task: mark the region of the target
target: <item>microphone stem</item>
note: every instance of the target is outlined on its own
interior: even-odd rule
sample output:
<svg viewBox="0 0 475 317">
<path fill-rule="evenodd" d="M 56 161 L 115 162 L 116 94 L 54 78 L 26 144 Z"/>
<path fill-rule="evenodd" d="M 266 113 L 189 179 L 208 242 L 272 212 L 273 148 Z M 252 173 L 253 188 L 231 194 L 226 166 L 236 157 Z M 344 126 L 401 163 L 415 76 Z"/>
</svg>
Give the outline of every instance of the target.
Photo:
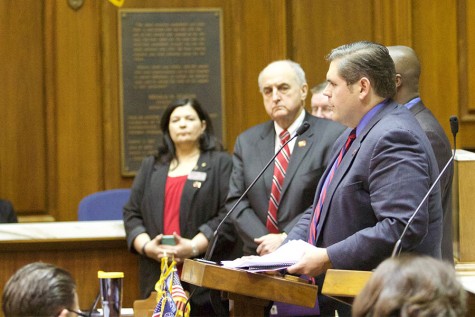
<svg viewBox="0 0 475 317">
<path fill-rule="evenodd" d="M 453 154 L 450 158 L 428 191 L 418 206 L 413 214 L 408 221 L 400 237 L 396 243 L 393 250 L 391 257 L 395 257 L 395 256 L 399 255 L 402 249 L 402 239 L 405 235 L 410 225 L 424 203 L 428 197 L 431 193 L 436 184 L 438 183 L 441 177 L 450 164 L 454 159 L 455 153 L 455 148 Z"/>
<path fill-rule="evenodd" d="M 204 260 L 210 261 L 215 249 L 218 233 L 220 228 L 224 222 L 237 206 L 244 198 L 246 195 L 258 180 L 261 176 L 267 169 L 270 164 L 274 161 L 277 156 L 285 146 L 299 135 L 299 133 L 297 133 L 293 136 L 282 145 L 269 161 L 243 193 L 236 202 L 227 213 L 218 225 L 213 235 L 213 239 L 211 246 L 207 251 L 205 255 Z"/>
</svg>

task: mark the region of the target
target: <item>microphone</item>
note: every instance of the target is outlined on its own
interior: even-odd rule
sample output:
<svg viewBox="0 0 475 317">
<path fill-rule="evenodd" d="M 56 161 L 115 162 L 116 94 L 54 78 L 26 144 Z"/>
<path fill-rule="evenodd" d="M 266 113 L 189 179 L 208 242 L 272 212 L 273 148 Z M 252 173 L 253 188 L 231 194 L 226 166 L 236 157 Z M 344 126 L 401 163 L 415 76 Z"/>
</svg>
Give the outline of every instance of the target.
<svg viewBox="0 0 475 317">
<path fill-rule="evenodd" d="M 239 198 L 236 202 L 226 214 L 217 227 L 213 234 L 212 243 L 210 243 L 203 259 L 198 259 L 198 261 L 214 264 L 217 264 L 211 260 L 211 258 L 215 249 L 219 231 L 220 228 L 227 218 L 231 215 L 238 205 L 266 170 L 270 164 L 274 161 L 276 157 L 286 145 L 298 136 L 302 135 L 304 133 L 309 129 L 310 125 L 307 121 L 304 121 L 300 127 L 297 130 L 294 136 L 293 136 L 280 147 L 269 161 L 244 192 Z"/>
<path fill-rule="evenodd" d="M 456 134 L 458 133 L 459 127 L 458 120 L 457 116 L 453 115 L 452 115 L 449 120 L 450 121 L 451 131 L 453 136 L 454 146 L 454 153 L 455 155 L 456 145 Z"/>
<path fill-rule="evenodd" d="M 444 173 L 450 164 L 454 160 L 456 149 L 455 145 L 456 143 L 456 135 L 458 132 L 458 117 L 454 115 L 450 117 L 450 125 L 454 140 L 454 146 L 452 155 L 426 194 L 408 221 L 402 233 L 399 238 L 395 244 L 391 257 L 395 257 L 399 255 L 401 251 L 402 247 L 401 246 L 402 240 L 406 233 L 409 227 L 423 204 L 427 199 L 435 186 L 439 181 L 441 177 Z"/>
</svg>

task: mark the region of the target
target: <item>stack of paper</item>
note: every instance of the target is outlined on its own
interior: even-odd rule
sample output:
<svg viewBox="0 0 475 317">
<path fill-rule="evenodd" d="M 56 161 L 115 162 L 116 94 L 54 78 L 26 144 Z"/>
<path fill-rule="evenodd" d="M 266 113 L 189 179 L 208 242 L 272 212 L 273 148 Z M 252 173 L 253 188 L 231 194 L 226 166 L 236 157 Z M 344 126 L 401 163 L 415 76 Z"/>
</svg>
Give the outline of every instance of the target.
<svg viewBox="0 0 475 317">
<path fill-rule="evenodd" d="M 277 270 L 284 269 L 296 263 L 301 259 L 309 245 L 308 243 L 301 240 L 293 240 L 280 247 L 275 251 L 269 254 L 262 256 L 247 256 L 231 261 L 223 261 L 221 262 L 224 267 L 231 268 L 237 268 L 255 272 Z"/>
</svg>

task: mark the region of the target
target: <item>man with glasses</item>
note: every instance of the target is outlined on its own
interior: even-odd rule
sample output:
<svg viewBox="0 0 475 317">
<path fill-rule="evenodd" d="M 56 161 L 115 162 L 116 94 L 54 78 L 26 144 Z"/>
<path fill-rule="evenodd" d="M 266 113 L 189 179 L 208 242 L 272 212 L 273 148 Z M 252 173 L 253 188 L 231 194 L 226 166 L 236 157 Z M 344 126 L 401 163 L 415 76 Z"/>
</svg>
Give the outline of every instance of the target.
<svg viewBox="0 0 475 317">
<path fill-rule="evenodd" d="M 2 307 L 5 317 L 46 316 L 56 316 L 60 317 L 73 316 L 81 316 L 86 317 L 89 315 L 78 311 L 78 300 L 75 282 L 70 273 L 65 270 L 50 264 L 40 262 L 36 262 L 25 265 L 16 272 L 14 274 L 5 285 L 2 298 Z"/>
</svg>

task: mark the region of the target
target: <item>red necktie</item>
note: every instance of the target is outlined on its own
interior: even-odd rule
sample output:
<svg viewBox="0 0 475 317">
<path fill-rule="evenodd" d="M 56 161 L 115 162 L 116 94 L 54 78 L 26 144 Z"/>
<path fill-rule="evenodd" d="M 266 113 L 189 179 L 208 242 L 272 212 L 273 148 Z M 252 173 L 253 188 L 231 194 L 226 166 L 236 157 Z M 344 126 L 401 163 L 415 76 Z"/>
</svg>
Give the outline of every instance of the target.
<svg viewBox="0 0 475 317">
<path fill-rule="evenodd" d="M 275 160 L 273 180 L 270 198 L 269 203 L 266 226 L 270 233 L 279 233 L 278 223 L 277 219 L 277 211 L 279 206 L 282 188 L 287 168 L 289 163 L 290 157 L 290 150 L 288 144 L 279 152 Z M 290 138 L 290 134 L 286 129 L 280 133 L 281 145 L 285 144 Z"/>
<path fill-rule="evenodd" d="M 322 207 L 326 196 L 326 192 L 329 185 L 334 175 L 335 171 L 341 163 L 343 157 L 346 153 L 349 148 L 356 137 L 356 128 L 351 131 L 345 144 L 342 148 L 337 158 L 333 164 L 332 168 L 326 178 L 321 190 L 319 198 L 316 205 L 311 223 L 308 241 L 311 245 L 316 245 L 316 240 L 317 232 L 316 230 L 318 223 Z"/>
</svg>

